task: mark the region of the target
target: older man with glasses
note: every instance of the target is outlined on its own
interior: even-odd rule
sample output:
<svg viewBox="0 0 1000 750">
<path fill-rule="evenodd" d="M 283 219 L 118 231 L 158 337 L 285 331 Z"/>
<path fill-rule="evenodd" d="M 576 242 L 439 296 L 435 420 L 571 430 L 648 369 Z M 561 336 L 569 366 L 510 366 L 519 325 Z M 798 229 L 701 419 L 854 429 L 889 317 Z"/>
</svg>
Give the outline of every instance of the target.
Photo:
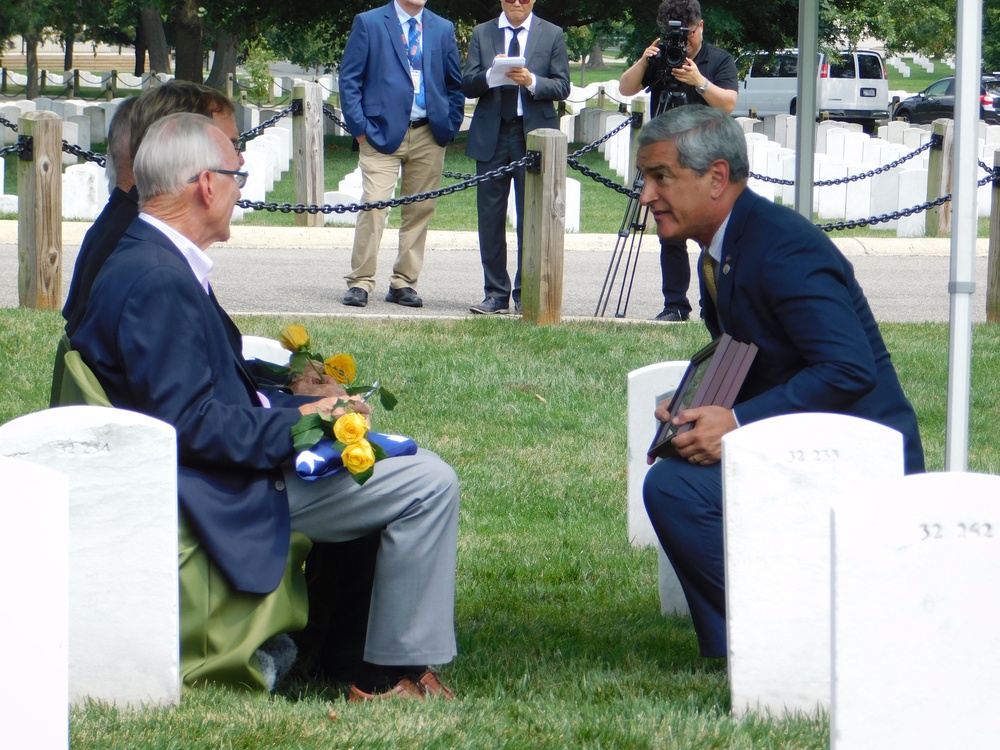
<svg viewBox="0 0 1000 750">
<path fill-rule="evenodd" d="M 239 330 L 215 298 L 210 281 L 212 262 L 205 250 L 229 238 L 231 217 L 244 173 L 227 135 L 202 115 L 176 114 L 156 122 L 136 154 L 135 169 L 141 212 L 98 275 L 90 303 L 72 343 L 116 407 L 144 413 L 172 425 L 177 431 L 179 505 L 195 534 L 235 590 L 251 595 L 267 595 L 279 585 L 288 560 L 290 530 L 300 532 L 317 542 L 342 542 L 378 533 L 380 540 L 364 648 L 365 673 L 349 689 L 349 700 L 364 701 L 378 697 L 455 697 L 428 667 L 449 662 L 455 656 L 454 603 L 459 489 L 454 471 L 430 450 L 383 459 L 363 486 L 342 471 L 312 482 L 301 479 L 292 466 L 294 451 L 291 430 L 301 416 L 319 411 L 339 415 L 345 408 L 337 397 L 296 396 L 279 389 L 262 389 L 249 372 L 241 351 Z M 355 400 L 352 409 L 364 413 L 368 406 Z"/>
<path fill-rule="evenodd" d="M 566 99 L 570 90 L 568 54 L 562 29 L 534 15 L 535 0 L 502 0 L 500 16 L 475 27 L 471 38 L 463 82 L 465 97 L 478 99 L 470 127 L 465 154 L 477 161 L 477 175 L 491 172 L 526 156 L 526 133 L 539 128 L 560 128 L 554 102 Z M 513 299 L 515 312 L 520 312 L 521 263 L 522 253 L 525 169 L 521 166 L 511 175 L 481 183 L 477 189 L 478 229 L 480 253 L 484 272 L 484 300 L 470 308 L 474 314 L 507 314 Z M 515 189 L 517 253 L 513 286 L 509 275 L 506 230 L 507 203 L 512 179 Z M 524 59 L 524 64 L 512 68 L 499 78 L 491 75 L 496 61 L 506 57 Z"/>
</svg>

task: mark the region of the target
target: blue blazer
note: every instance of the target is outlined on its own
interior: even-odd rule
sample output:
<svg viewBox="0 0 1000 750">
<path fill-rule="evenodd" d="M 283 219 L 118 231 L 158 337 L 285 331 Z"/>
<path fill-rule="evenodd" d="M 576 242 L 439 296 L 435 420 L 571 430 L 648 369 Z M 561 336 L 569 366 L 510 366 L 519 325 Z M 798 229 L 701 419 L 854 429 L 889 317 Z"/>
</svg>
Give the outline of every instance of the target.
<svg viewBox="0 0 1000 750">
<path fill-rule="evenodd" d="M 290 518 L 281 464 L 293 456 L 290 428 L 300 419 L 297 405 L 309 400 L 270 390 L 271 409 L 261 408 L 256 384 L 239 352 L 239 331 L 211 295 L 206 294 L 185 259 L 164 234 L 141 219 L 135 219 L 97 277 L 84 318 L 71 340 L 116 407 L 142 412 L 173 425 L 177 431 L 179 502 L 199 539 L 236 589 L 261 595 L 275 589 L 282 578 L 289 546 Z"/>
<path fill-rule="evenodd" d="M 866 418 L 900 431 L 904 439 L 906 472 L 924 471 L 923 452 L 915 413 L 904 393 L 864 293 L 855 278 L 852 266 L 823 232 L 799 214 L 745 189 L 735 202 L 724 237 L 718 280 L 718 308 L 710 299 L 700 270 L 702 315 L 713 337 L 724 331 L 739 341 L 754 343 L 760 348 L 733 410 L 741 425 L 776 415 L 811 411 L 839 413 Z"/>
<path fill-rule="evenodd" d="M 563 29 L 534 15 L 524 53 L 527 68 L 537 77 L 534 95 L 525 87 L 520 87 L 525 133 L 541 128 L 559 129 L 559 121 L 554 102 L 563 100 L 568 96 L 570 89 L 568 54 Z M 496 56 L 506 52 L 504 43 L 505 35 L 499 24 L 499 17 L 475 26 L 470 43 L 463 81 L 464 96 L 478 100 L 470 126 L 466 147 L 466 155 L 479 161 L 489 161 L 496 151 L 501 119 L 501 87 L 489 88 L 486 75 Z"/>
<path fill-rule="evenodd" d="M 355 17 L 339 69 L 339 90 L 344 119 L 353 137 L 363 136 L 379 152 L 390 154 L 398 149 L 409 126 L 413 97 L 413 89 L 403 33 L 393 3 L 359 14 Z M 423 67 L 427 116 L 436 142 L 443 147 L 457 134 L 464 117 L 465 98 L 462 92 L 462 76 L 453 23 L 424 8 L 422 33 Z"/>
</svg>

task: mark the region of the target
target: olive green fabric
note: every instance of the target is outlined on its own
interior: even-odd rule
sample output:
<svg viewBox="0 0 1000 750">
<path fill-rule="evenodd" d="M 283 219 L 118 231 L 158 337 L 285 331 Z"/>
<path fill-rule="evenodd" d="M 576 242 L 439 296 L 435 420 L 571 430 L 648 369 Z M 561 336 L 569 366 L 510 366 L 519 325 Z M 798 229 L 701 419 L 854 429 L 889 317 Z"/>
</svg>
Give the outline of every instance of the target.
<svg viewBox="0 0 1000 750">
<path fill-rule="evenodd" d="M 242 593 L 234 590 L 191 531 L 181 512 L 178 527 L 180 614 L 180 648 L 181 676 L 186 687 L 210 683 L 241 690 L 266 691 L 267 687 L 256 652 L 260 645 L 275 635 L 305 628 L 308 618 L 308 599 L 303 564 L 312 545 L 308 538 L 296 531 L 291 534 L 289 555 L 284 576 L 276 590 L 265 596 Z M 53 376 L 52 406 L 83 405 L 112 406 L 99 382 L 77 352 L 71 349 L 69 339 L 64 335 L 57 346 L 57 361 Z"/>
<path fill-rule="evenodd" d="M 276 634 L 299 630 L 305 627 L 308 617 L 308 606 L 303 564 L 312 545 L 308 538 L 297 532 L 292 532 L 289 556 L 284 576 L 277 590 L 265 596 L 245 594 L 234 590 L 183 521 L 179 530 L 180 628 L 181 675 L 186 686 L 195 686 L 208 682 L 242 690 L 266 691 L 267 687 L 255 652 L 262 643 Z"/>
</svg>

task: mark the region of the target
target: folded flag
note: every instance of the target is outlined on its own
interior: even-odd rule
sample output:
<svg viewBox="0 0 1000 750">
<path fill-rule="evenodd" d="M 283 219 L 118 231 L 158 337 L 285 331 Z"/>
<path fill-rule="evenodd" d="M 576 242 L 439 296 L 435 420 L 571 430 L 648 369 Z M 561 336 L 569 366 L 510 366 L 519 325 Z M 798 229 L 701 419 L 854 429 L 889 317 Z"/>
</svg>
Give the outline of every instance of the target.
<svg viewBox="0 0 1000 750">
<path fill-rule="evenodd" d="M 300 452 L 295 459 L 295 470 L 302 479 L 310 481 L 331 476 L 345 469 L 341 457 L 341 452 L 334 447 L 335 441 L 324 438 L 310 449 Z M 368 431 L 365 437 L 369 442 L 379 445 L 389 458 L 398 456 L 413 455 L 417 452 L 417 445 L 412 439 L 404 436 L 378 433 L 373 431 Z"/>
</svg>

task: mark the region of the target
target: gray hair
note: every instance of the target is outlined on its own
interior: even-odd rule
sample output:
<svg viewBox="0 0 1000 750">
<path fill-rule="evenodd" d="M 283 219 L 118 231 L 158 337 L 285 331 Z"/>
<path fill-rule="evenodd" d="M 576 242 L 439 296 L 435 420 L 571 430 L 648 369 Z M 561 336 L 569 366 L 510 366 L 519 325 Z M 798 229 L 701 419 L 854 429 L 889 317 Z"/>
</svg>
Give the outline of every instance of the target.
<svg viewBox="0 0 1000 750">
<path fill-rule="evenodd" d="M 224 168 L 226 157 L 219 143 L 212 137 L 211 130 L 216 128 L 211 119 L 202 115 L 187 113 L 178 113 L 159 119 L 146 133 L 134 159 L 134 170 L 141 205 L 154 196 L 175 195 L 183 191 L 191 177 L 200 174 L 201 170 Z"/>
<path fill-rule="evenodd" d="M 730 168 L 729 182 L 738 183 L 746 182 L 749 176 L 749 169 L 746 139 L 742 129 L 736 121 L 723 111 L 702 104 L 692 104 L 673 108 L 654 118 L 643 126 L 638 137 L 639 147 L 671 140 L 677 150 L 679 164 L 703 176 L 714 161 L 721 159 L 727 162 Z"/>
<path fill-rule="evenodd" d="M 108 134 L 107 154 L 105 164 L 109 190 L 113 190 L 122 176 L 121 172 L 127 168 L 130 172 L 132 161 L 130 143 L 131 132 L 130 121 L 130 113 L 137 101 L 137 97 L 129 97 L 121 101 L 116 108 L 109 125 Z"/>
</svg>

